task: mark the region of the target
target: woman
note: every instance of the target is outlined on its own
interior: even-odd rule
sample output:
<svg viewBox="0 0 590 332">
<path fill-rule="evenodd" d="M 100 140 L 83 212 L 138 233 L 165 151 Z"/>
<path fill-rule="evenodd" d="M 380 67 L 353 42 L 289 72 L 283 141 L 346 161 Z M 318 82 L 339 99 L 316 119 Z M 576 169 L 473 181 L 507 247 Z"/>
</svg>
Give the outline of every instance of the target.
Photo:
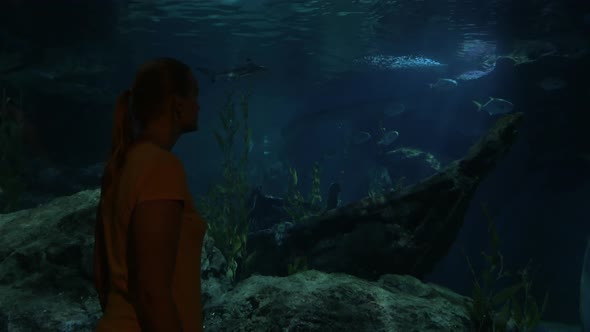
<svg viewBox="0 0 590 332">
<path fill-rule="evenodd" d="M 177 140 L 183 134 L 197 130 L 199 106 L 197 101 L 198 84 L 189 67 L 175 59 L 161 58 L 146 63 L 138 70 L 132 88 L 117 98 L 115 110 L 112 149 L 103 175 L 101 196 L 97 216 L 94 253 L 95 283 L 103 313 L 97 328 L 97 332 L 110 331 L 177 331 L 190 332 L 203 330 L 200 279 L 201 249 L 206 227 L 195 209 L 188 187 L 184 169 L 180 161 L 170 151 Z M 135 136 L 133 119 L 139 128 Z"/>
</svg>

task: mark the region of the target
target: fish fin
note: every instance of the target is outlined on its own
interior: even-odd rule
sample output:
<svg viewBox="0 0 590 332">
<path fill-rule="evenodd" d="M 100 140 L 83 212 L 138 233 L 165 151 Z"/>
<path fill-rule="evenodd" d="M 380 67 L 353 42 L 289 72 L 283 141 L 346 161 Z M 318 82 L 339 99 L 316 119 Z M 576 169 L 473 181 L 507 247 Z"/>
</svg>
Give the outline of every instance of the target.
<svg viewBox="0 0 590 332">
<path fill-rule="evenodd" d="M 481 111 L 482 107 L 482 104 L 474 100 L 475 101 L 471 101 L 476 105 L 477 108 L 477 111 Z"/>
<path fill-rule="evenodd" d="M 582 264 L 582 271 L 580 281 L 580 319 L 582 323 L 583 328 L 583 332 L 590 332 L 590 238 L 588 238 L 585 251 L 584 258 Z"/>
</svg>

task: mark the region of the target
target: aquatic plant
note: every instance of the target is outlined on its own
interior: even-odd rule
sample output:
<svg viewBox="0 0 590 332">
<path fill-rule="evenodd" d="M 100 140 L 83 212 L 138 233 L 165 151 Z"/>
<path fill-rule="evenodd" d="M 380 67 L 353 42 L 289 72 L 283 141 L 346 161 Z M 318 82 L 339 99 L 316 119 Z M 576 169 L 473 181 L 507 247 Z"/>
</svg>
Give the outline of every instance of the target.
<svg viewBox="0 0 590 332">
<path fill-rule="evenodd" d="M 0 110 L 0 195 L 2 204 L 0 207 L 0 213 L 12 211 L 17 208 L 22 194 L 25 188 L 23 171 L 25 162 L 24 158 L 23 131 L 23 125 L 16 119 L 12 118 L 10 112 L 6 109 L 8 101 L 6 94 L 6 89 L 2 91 Z"/>
<path fill-rule="evenodd" d="M 286 199 L 286 203 L 284 209 L 290 217 L 293 222 L 300 220 L 305 213 L 304 203 L 305 201 L 302 195 L 298 189 L 298 175 L 296 169 L 290 167 L 288 170 L 289 174 L 288 183 L 288 187 Z"/>
<path fill-rule="evenodd" d="M 322 208 L 321 203 L 322 205 L 322 199 L 320 187 L 320 176 L 321 178 L 320 172 L 321 172 L 320 168 L 319 163 L 316 162 L 312 169 L 312 184 L 310 194 L 310 204 L 312 210 L 318 210 Z"/>
<path fill-rule="evenodd" d="M 308 201 L 306 201 L 298 188 L 299 183 L 297 171 L 293 168 L 289 168 L 289 178 L 286 202 L 284 209 L 290 217 L 291 221 L 298 222 L 320 213 L 322 209 L 321 205 L 322 201 L 320 186 L 321 182 L 320 177 L 320 172 L 321 172 L 319 164 L 316 162 L 313 167 L 312 172 L 312 185 Z"/>
<path fill-rule="evenodd" d="M 213 134 L 223 155 L 222 172 L 222 182 L 211 187 L 208 191 L 198 202 L 199 208 L 208 225 L 208 233 L 214 240 L 216 246 L 221 252 L 227 261 L 227 268 L 226 275 L 233 281 L 236 277 L 242 264 L 247 260 L 246 251 L 247 237 L 249 230 L 247 199 L 249 187 L 246 176 L 248 164 L 248 148 L 251 138 L 251 131 L 248 125 L 249 102 L 249 93 L 240 97 L 240 104 L 242 115 L 242 123 L 236 115 L 233 93 L 228 93 L 224 106 L 220 110 L 218 114 L 222 127 Z M 243 150 L 241 153 L 236 145 L 237 135 L 241 129 L 243 137 Z"/>
<path fill-rule="evenodd" d="M 483 211 L 488 223 L 488 230 L 490 244 L 489 253 L 482 252 L 486 264 L 478 277 L 468 257 L 466 256 L 468 266 L 473 278 L 473 287 L 471 296 L 472 302 L 469 308 L 472 331 L 485 332 L 501 332 L 515 329 L 520 332 L 531 331 L 537 326 L 546 307 L 548 298 L 546 294 L 541 308 L 531 293 L 532 283 L 530 276 L 530 266 L 528 265 L 516 273 L 516 279 L 504 266 L 504 258 L 500 251 L 500 241 L 495 224 L 486 207 L 482 206 Z"/>
<path fill-rule="evenodd" d="M 300 272 L 302 272 L 309 270 L 308 265 L 307 257 L 303 256 L 298 256 L 293 258 L 291 263 L 288 264 L 287 272 L 289 276 Z"/>
</svg>

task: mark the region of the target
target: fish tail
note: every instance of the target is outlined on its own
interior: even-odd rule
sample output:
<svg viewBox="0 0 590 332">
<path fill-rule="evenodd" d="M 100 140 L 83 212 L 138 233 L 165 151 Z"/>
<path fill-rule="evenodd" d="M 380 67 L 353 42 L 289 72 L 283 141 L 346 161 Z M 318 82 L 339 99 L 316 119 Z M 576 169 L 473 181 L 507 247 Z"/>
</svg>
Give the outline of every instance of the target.
<svg viewBox="0 0 590 332">
<path fill-rule="evenodd" d="M 476 101 L 472 101 L 476 106 L 477 107 L 477 111 L 481 111 L 482 107 L 482 104 Z"/>
</svg>

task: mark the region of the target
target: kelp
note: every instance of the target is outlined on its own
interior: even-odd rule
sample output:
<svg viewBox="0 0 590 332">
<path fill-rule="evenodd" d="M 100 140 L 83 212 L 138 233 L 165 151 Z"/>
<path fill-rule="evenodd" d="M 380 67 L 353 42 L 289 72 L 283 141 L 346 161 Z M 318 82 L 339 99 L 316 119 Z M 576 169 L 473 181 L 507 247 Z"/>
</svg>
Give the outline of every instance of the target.
<svg viewBox="0 0 590 332">
<path fill-rule="evenodd" d="M 223 106 L 217 114 L 221 125 L 214 133 L 218 146 L 223 155 L 222 170 L 222 182 L 212 186 L 208 191 L 198 202 L 199 208 L 208 225 L 207 233 L 214 239 L 216 247 L 221 251 L 227 262 L 226 274 L 232 281 L 236 279 L 240 269 L 247 263 L 246 248 L 249 229 L 247 198 L 248 192 L 250 187 L 247 180 L 248 156 L 251 137 L 251 130 L 248 124 L 249 112 L 249 94 L 242 95 L 239 99 L 239 104 L 241 111 L 241 120 L 237 115 L 233 92 L 229 92 Z M 237 143 L 239 139 L 240 134 L 243 145 L 241 152 Z"/>
<path fill-rule="evenodd" d="M 530 274 L 530 264 L 513 274 L 504 267 L 504 257 L 500 251 L 501 242 L 497 230 L 495 222 L 485 206 L 482 206 L 483 212 L 488 224 L 489 244 L 490 246 L 488 252 L 481 252 L 486 264 L 478 277 L 469 258 L 466 256 L 467 263 L 473 278 L 473 284 L 469 309 L 471 327 L 471 331 L 486 332 L 521 331 L 520 332 L 532 331 L 539 323 L 548 301 L 546 294 L 541 307 L 532 294 L 532 280 Z"/>
</svg>

